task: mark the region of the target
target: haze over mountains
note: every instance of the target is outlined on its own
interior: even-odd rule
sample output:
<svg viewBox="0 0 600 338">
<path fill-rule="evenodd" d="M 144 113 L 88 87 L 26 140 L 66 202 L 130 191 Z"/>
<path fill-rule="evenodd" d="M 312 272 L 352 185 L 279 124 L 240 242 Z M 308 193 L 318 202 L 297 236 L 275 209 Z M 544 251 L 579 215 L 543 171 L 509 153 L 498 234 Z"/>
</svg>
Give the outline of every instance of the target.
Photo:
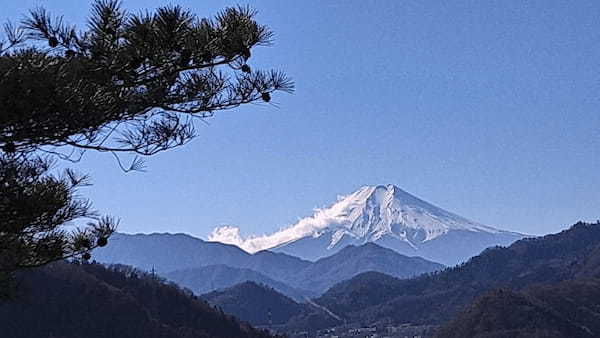
<svg viewBox="0 0 600 338">
<path fill-rule="evenodd" d="M 173 271 L 162 275 L 178 284 L 191 290 L 196 294 L 201 294 L 220 289 L 226 288 L 249 281 L 266 285 L 295 300 L 302 301 L 307 297 L 315 297 L 321 293 L 314 291 L 305 289 L 295 288 L 283 282 L 271 278 L 261 273 L 250 269 L 242 268 L 236 268 L 221 264 Z"/>
<path fill-rule="evenodd" d="M 352 323 L 375 326 L 392 325 L 430 328 L 448 324 L 440 333 L 469 331 L 456 316 L 478 325 L 477 332 L 488 332 L 480 327 L 487 317 L 511 312 L 529 314 L 532 306 L 542 312 L 537 321 L 558 324 L 550 329 L 565 333 L 586 323 L 570 326 L 571 319 L 559 323 L 554 318 L 558 312 L 552 306 L 569 303 L 569 297 L 597 296 L 593 291 L 574 292 L 573 285 L 596 285 L 588 279 L 597 277 L 600 234 L 598 225 L 579 224 L 559 234 L 535 238 L 482 225 L 429 204 L 392 185 L 362 188 L 298 224 L 314 232 L 266 250 L 249 253 L 236 245 L 204 240 L 181 234 L 115 234 L 109 245 L 94 252 L 94 258 L 100 262 L 128 264 L 146 270 L 153 270 L 244 320 L 257 325 L 267 325 L 275 319 L 277 327 L 287 332 L 315 331 Z M 537 333 L 541 327 L 510 319 L 498 322 L 495 333 L 507 329 L 520 333 Z M 539 298 L 550 293 L 536 291 L 535 284 L 551 285 L 571 280 L 582 281 L 557 287 L 563 296 Z M 490 295 L 478 298 L 499 287 L 508 288 L 512 293 Z M 451 265 L 461 262 L 467 262 L 448 268 L 423 257 L 434 257 Z M 277 319 L 269 315 L 269 309 L 277 309 Z M 329 220 L 318 227 L 310 227 L 317 221 Z M 583 312 L 594 319 L 593 308 Z"/>
<path fill-rule="evenodd" d="M 252 281 L 266 285 L 298 301 L 318 296 L 335 284 L 364 272 L 373 271 L 400 278 L 407 278 L 443 269 L 441 262 L 451 265 L 464 261 L 490 246 L 509 244 L 524 235 L 500 230 L 474 222 L 434 206 L 413 196 L 393 185 L 381 186 L 366 186 L 351 194 L 341 198 L 329 208 L 317 211 L 314 216 L 301 220 L 298 224 L 269 236 L 238 241 L 235 245 L 213 241 L 209 242 L 183 234 L 115 234 L 107 247 L 94 251 L 94 259 L 100 262 L 126 264 L 148 271 L 152 270 L 199 294 L 233 286 L 241 282 Z M 282 242 L 270 250 L 253 251 L 268 242 L 272 244 Z M 211 238 L 215 240 L 218 233 L 223 234 L 230 228 L 216 231 Z"/>
<path fill-rule="evenodd" d="M 600 224 L 579 223 L 558 234 L 520 240 L 508 247 L 493 247 L 474 257 L 465 264 L 409 279 L 400 279 L 376 270 L 392 273 L 411 267 L 417 271 L 434 264 L 421 258 L 407 257 L 373 243 L 347 247 L 335 254 L 312 263 L 285 255 L 264 252 L 256 257 L 273 259 L 273 266 L 278 266 L 277 257 L 307 266 L 296 274 L 296 279 L 312 278 L 304 284 L 311 288 L 322 288 L 323 280 L 346 279 L 332 286 L 321 296 L 302 303 L 267 285 L 245 281 L 224 289 L 201 295 L 204 299 L 241 319 L 257 325 L 275 324 L 280 332 L 291 333 L 305 331 L 316 337 L 316 330 L 358 325 L 375 328 L 378 334 L 390 326 L 415 332 L 430 326 L 441 337 L 594 337 L 600 336 L 598 301 L 600 297 Z M 146 273 L 124 266 L 106 268 L 97 264 L 57 264 L 24 273 L 25 281 L 35 287 L 32 300 L 26 304 L 8 304 L 0 309 L 10 321 L 0 321 L 2 327 L 13 331 L 12 325 L 26 325 L 30 329 L 24 337 L 31 337 L 55 323 L 60 332 L 66 332 L 73 322 L 64 319 L 77 317 L 62 316 L 60 309 L 72 309 L 81 315 L 81 325 L 73 330 L 89 329 L 101 336 L 112 330 L 110 318 L 95 319 L 107 304 L 117 304 L 123 316 L 118 323 L 119 330 L 126 330 L 131 315 L 141 323 L 136 329 L 147 329 L 154 336 L 179 336 L 176 327 L 185 327 L 188 333 L 210 330 L 243 332 L 232 336 L 258 336 L 262 334 L 215 311 L 190 294 L 162 282 L 151 273 Z M 127 237 L 137 237 L 139 247 L 145 247 L 166 235 L 119 235 L 126 245 Z M 198 279 L 207 279 L 211 274 L 230 267 L 212 264 L 202 269 Z M 206 324 L 209 318 L 218 318 L 222 325 L 216 328 Z M 355 265 L 370 271 L 346 278 L 356 273 Z M 85 305 L 90 298 L 99 308 Z M 36 318 L 49 319 L 38 323 L 31 322 Z M 249 277 L 255 272 L 247 268 Z M 131 328 L 131 337 L 138 333 Z M 293 285 L 294 278 L 285 281 Z"/>
<path fill-rule="evenodd" d="M 395 326 L 410 330 L 436 330 L 441 337 L 473 336 L 509 333 L 525 337 L 548 333 L 557 337 L 593 337 L 600 333 L 595 322 L 600 313 L 594 305 L 599 296 L 595 289 L 600 283 L 600 224 L 580 223 L 561 233 L 537 238 L 523 238 L 506 247 L 492 246 L 462 264 L 450 267 L 416 256 L 410 257 L 397 252 L 404 250 L 450 255 L 450 248 L 473 241 L 475 245 L 523 236 L 478 224 L 435 207 L 390 185 L 362 189 L 334 205 L 338 213 L 354 221 L 322 229 L 319 236 L 311 236 L 274 248 L 282 251 L 323 249 L 327 256 L 311 261 L 280 252 L 265 250 L 250 254 L 235 245 L 206 241 L 184 234 L 115 234 L 106 247 L 93 251 L 93 258 L 99 262 L 126 264 L 148 271 L 152 270 L 241 319 L 256 325 L 276 325 L 280 332 L 292 333 L 306 331 L 316 335 L 317 330 L 354 325 L 377 327 Z M 497 318 L 489 325 L 488 318 Z"/>
<path fill-rule="evenodd" d="M 186 235 L 157 234 L 145 235 L 130 235 L 116 233 L 107 247 L 94 251 L 94 259 L 100 262 L 112 264 L 116 263 L 130 265 L 148 271 L 153 269 L 162 275 L 199 294 L 231 286 L 247 280 L 265 284 L 297 300 L 317 296 L 336 283 L 366 271 L 378 271 L 402 278 L 406 278 L 439 270 L 445 266 L 417 257 L 406 257 L 392 250 L 370 243 L 360 246 L 349 246 L 331 256 L 312 262 L 281 253 L 266 251 L 249 254 L 235 246 L 212 242 L 208 242 Z"/>
<path fill-rule="evenodd" d="M 269 235 L 242 238 L 238 228 L 228 226 L 215 229 L 209 238 L 210 240 L 236 245 L 249 252 L 267 249 L 288 254 L 309 260 L 314 260 L 331 255 L 348 245 L 359 245 L 369 242 L 374 242 L 408 256 L 418 256 L 447 265 L 454 265 L 465 261 L 488 247 L 496 245 L 507 245 L 525 236 L 518 233 L 501 230 L 480 224 L 437 207 L 414 196 L 393 185 L 363 186 L 352 194 L 342 197 L 328 208 L 317 210 L 313 216 L 302 219 L 296 224 Z"/>
<path fill-rule="evenodd" d="M 305 304 L 297 304 L 274 291 L 260 285 L 244 283 L 202 296 L 212 303 L 227 308 L 230 313 L 255 323 L 264 323 L 267 319 L 267 302 L 287 316 L 278 318 L 278 325 L 287 318 L 284 331 L 291 332 L 307 331 L 318 337 L 317 330 L 336 328 L 336 335 L 352 325 L 373 328 L 379 335 L 391 326 L 403 330 L 423 332 L 424 328 L 431 328 L 427 336 L 436 334 L 441 337 L 600 337 L 600 312 L 598 305 L 600 293 L 600 224 L 579 223 L 558 234 L 520 240 L 509 247 L 496 247 L 488 249 L 465 264 L 411 279 L 399 279 L 380 272 L 366 272 L 332 286 L 321 296 Z M 255 300 L 254 293 L 263 295 L 265 302 Z M 352 249 L 348 246 L 342 252 Z"/>
</svg>

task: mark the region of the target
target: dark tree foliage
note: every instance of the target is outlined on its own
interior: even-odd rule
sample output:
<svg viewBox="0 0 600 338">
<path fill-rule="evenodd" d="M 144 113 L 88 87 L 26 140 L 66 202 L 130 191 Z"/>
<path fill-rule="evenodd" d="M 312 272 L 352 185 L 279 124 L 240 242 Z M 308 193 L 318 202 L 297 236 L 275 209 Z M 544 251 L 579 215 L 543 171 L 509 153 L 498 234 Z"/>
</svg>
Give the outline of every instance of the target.
<svg viewBox="0 0 600 338">
<path fill-rule="evenodd" d="M 7 296 L 12 273 L 21 268 L 40 266 L 49 262 L 74 256 L 87 260 L 93 248 L 105 245 L 117 222 L 113 218 L 99 216 L 90 208 L 90 203 L 76 194 L 78 188 L 88 183 L 87 179 L 69 170 L 57 175 L 51 168 L 52 156 L 77 162 L 87 150 L 113 153 L 123 171 L 142 169 L 138 156 L 147 156 L 187 143 L 195 136 L 195 123 L 212 116 L 215 112 L 254 102 L 269 102 L 274 91 L 292 92 L 293 83 L 282 72 L 254 70 L 248 63 L 253 47 L 271 44 L 272 32 L 254 20 L 255 12 L 247 7 L 227 8 L 212 19 L 200 18 L 178 6 L 166 6 L 153 12 L 127 13 L 116 0 L 98 0 L 93 4 L 87 27 L 83 31 L 65 23 L 61 17 L 54 18 L 42 8 L 34 9 L 20 25 L 5 24 L 5 38 L 0 44 L 0 298 Z M 91 220 L 87 225 L 75 230 L 67 230 L 65 226 L 82 219 Z M 120 154 L 132 154 L 136 156 L 128 166 L 123 166 Z"/>
<path fill-rule="evenodd" d="M 269 102 L 273 91 L 293 91 L 293 85 L 283 72 L 252 70 L 247 63 L 251 56 L 251 48 L 271 43 L 272 33 L 253 19 L 255 12 L 244 7 L 226 9 L 213 19 L 201 19 L 178 6 L 163 7 L 152 13 L 130 14 L 121 8 L 119 1 L 96 1 L 86 30 L 81 32 L 63 22 L 61 18 L 54 19 L 43 9 L 34 10 L 24 22 L 22 31 L 8 35 L 11 39 L 0 60 L 0 146 L 13 151 L 48 150 L 48 146 L 71 146 L 83 150 L 90 149 L 115 152 L 132 152 L 143 155 L 150 155 L 185 143 L 194 137 L 194 118 L 208 118 L 218 111 L 257 101 Z"/>
<path fill-rule="evenodd" d="M 89 259 L 89 253 L 93 248 L 106 245 L 107 239 L 114 230 L 116 221 L 108 217 L 99 217 L 90 207 L 89 201 L 76 195 L 76 189 L 87 184 L 87 177 L 78 175 L 70 170 L 65 170 L 61 176 L 47 174 L 52 165 L 49 160 L 37 157 L 31 158 L 26 156 L 0 155 L 0 220 L 1 224 L 0 231 L 0 299 L 7 298 L 11 289 L 11 273 L 22 268 L 37 267 L 58 259 L 79 256 Z M 88 219 L 87 227 L 68 231 L 62 226 L 78 219 Z"/>
</svg>

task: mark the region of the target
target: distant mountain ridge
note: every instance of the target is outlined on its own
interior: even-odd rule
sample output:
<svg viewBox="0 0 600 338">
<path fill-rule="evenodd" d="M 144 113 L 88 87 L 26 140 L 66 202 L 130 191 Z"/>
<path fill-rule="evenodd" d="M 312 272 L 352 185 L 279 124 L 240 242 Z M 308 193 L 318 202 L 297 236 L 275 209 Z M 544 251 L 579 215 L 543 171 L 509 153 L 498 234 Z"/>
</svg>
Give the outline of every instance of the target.
<svg viewBox="0 0 600 338">
<path fill-rule="evenodd" d="M 130 235 L 116 233 L 107 247 L 94 251 L 94 259 L 100 262 L 125 264 L 149 271 L 153 269 L 162 275 L 199 294 L 231 286 L 237 283 L 249 280 L 265 284 L 295 299 L 300 300 L 305 297 L 313 297 L 319 295 L 334 284 L 363 272 L 371 270 L 385 272 L 394 276 L 405 278 L 442 269 L 443 265 L 417 257 L 407 257 L 372 243 L 360 246 L 350 246 L 332 256 L 313 262 L 300 259 L 286 254 L 263 251 L 252 254 L 247 253 L 236 246 L 213 242 L 208 242 L 185 235 L 156 234 L 146 235 Z"/>
<path fill-rule="evenodd" d="M 265 251 L 256 253 L 252 255 L 234 245 L 206 241 L 186 234 L 155 233 L 151 234 L 132 234 L 116 233 L 111 236 L 108 246 L 94 250 L 93 258 L 98 261 L 109 263 L 117 263 L 131 265 L 147 271 L 154 269 L 159 273 L 163 273 L 196 267 L 221 264 L 233 267 L 248 268 L 256 271 L 265 270 L 274 275 L 286 274 L 295 271 L 300 267 L 308 266 L 310 262 L 285 254 Z"/>
<path fill-rule="evenodd" d="M 426 273 L 430 273 L 444 269 L 443 265 L 426 260 L 420 257 L 410 257 L 399 254 L 393 250 L 382 247 L 374 243 L 367 243 L 359 246 L 349 245 L 333 255 L 318 260 L 293 276 L 289 283 L 305 289 L 315 290 L 320 293 L 325 291 L 336 283 L 353 277 L 361 273 L 369 271 L 376 271 L 400 278 L 410 278 Z"/>
<path fill-rule="evenodd" d="M 283 282 L 270 278 L 263 274 L 250 269 L 242 268 L 235 268 L 220 264 L 174 271 L 164 274 L 164 277 L 178 284 L 191 290 L 196 294 L 202 294 L 221 289 L 229 288 L 241 283 L 249 281 L 263 285 L 266 285 L 295 300 L 302 302 L 305 297 L 311 297 L 318 296 L 319 293 L 308 290 L 294 288 Z"/>
<path fill-rule="evenodd" d="M 395 186 L 391 185 L 364 186 L 353 193 L 343 197 L 327 208 L 317 210 L 314 215 L 300 220 L 295 224 L 269 235 L 252 237 L 244 239 L 239 236 L 239 229 L 232 227 L 216 228 L 210 240 L 237 245 L 250 252 L 260 249 L 267 249 L 277 252 L 281 252 L 309 260 L 314 260 L 331 255 L 350 244 L 359 245 L 369 242 L 373 242 L 392 249 L 407 256 L 418 256 L 447 265 L 454 265 L 467 260 L 489 246 L 500 245 L 508 245 L 525 236 L 522 234 L 501 230 L 475 222 L 442 209 L 420 199 Z"/>
</svg>

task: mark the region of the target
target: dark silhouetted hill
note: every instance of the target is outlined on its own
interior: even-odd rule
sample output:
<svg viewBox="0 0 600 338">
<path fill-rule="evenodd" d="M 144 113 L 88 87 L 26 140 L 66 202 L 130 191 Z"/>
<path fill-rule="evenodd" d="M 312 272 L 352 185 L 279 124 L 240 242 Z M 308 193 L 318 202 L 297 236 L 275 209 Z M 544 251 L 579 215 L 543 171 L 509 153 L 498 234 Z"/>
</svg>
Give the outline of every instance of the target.
<svg viewBox="0 0 600 338">
<path fill-rule="evenodd" d="M 222 309 L 226 313 L 233 315 L 254 325 L 268 325 L 271 320 L 273 324 L 285 324 L 293 316 L 297 315 L 305 309 L 305 305 L 300 304 L 271 288 L 265 285 L 258 284 L 254 282 L 247 281 L 226 289 L 209 293 L 201 296 L 211 304 L 215 305 Z"/>
<path fill-rule="evenodd" d="M 86 264 L 82 265 L 60 262 L 41 268 L 20 273 L 19 277 L 23 294 L 13 301 L 0 304 L 0 336 L 14 338 L 43 338 L 50 337 L 73 338 L 104 338 L 108 337 L 131 338 L 181 338 L 204 337 L 270 337 L 266 333 L 259 331 L 212 307 L 207 303 L 173 285 L 168 285 L 151 275 L 124 266 L 107 268 L 99 264 Z"/>
<path fill-rule="evenodd" d="M 600 280 L 596 279 L 584 280 L 563 281 L 555 285 L 539 285 L 530 287 L 521 292 L 515 292 L 508 290 L 494 290 L 479 298 L 463 312 L 439 331 L 438 338 L 487 337 L 524 337 L 590 338 L 600 336 Z"/>
</svg>

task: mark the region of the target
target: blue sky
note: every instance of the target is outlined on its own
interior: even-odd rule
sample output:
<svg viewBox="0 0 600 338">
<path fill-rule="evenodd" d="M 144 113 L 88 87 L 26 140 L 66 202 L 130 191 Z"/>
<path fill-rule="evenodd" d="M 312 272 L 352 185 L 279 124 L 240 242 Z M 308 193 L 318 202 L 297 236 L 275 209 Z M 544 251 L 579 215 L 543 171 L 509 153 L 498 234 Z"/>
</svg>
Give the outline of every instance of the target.
<svg viewBox="0 0 600 338">
<path fill-rule="evenodd" d="M 296 81 L 297 91 L 294 95 L 278 94 L 273 99 L 277 106 L 259 104 L 221 113 L 199 128 L 200 136 L 189 145 L 148 159 L 148 172 L 123 174 L 109 155 L 88 154 L 76 168 L 92 175 L 95 185 L 82 191 L 100 211 L 121 217 L 121 232 L 185 232 L 205 238 L 216 225 L 238 225 L 245 234 L 271 232 L 335 201 L 337 195 L 349 193 L 364 185 L 393 183 L 419 197 L 448 210 L 491 226 L 535 234 L 555 232 L 577 221 L 600 219 L 600 2 L 594 1 L 298 1 L 252 1 L 259 14 L 257 19 L 275 30 L 275 46 L 254 50 L 250 66 L 285 70 Z M 41 5 L 81 26 L 90 7 L 87 1 L 64 0 L 58 1 L 4 0 L 0 14 L 2 20 L 21 17 L 28 9 Z M 180 4 L 203 16 L 210 16 L 223 7 L 239 2 L 178 0 L 170 3 Z M 169 2 L 126 0 L 125 6 L 132 9 L 152 8 Z"/>
</svg>

